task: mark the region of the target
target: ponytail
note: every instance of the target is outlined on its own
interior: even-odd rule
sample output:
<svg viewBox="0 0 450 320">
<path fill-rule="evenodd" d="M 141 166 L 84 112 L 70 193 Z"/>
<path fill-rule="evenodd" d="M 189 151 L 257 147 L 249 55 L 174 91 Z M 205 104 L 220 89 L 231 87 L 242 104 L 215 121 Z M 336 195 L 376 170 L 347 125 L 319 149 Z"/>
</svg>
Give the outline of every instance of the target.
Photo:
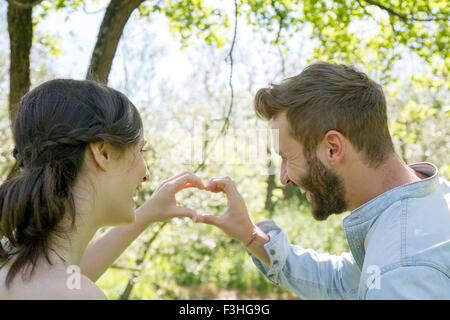
<svg viewBox="0 0 450 320">
<path fill-rule="evenodd" d="M 52 239 L 49 237 L 58 234 L 64 234 L 63 230 L 57 230 L 66 212 L 65 204 L 69 203 L 71 215 L 71 224 L 74 225 L 73 201 L 66 178 L 59 165 L 50 163 L 40 168 L 34 168 L 8 180 L 0 186 L 0 233 L 4 238 L 4 244 L 0 244 L 0 265 L 4 265 L 14 257 L 7 274 L 5 285 L 9 286 L 16 275 L 23 269 L 31 276 L 39 259 L 44 256 L 50 264 L 49 255 L 49 250 Z"/>
</svg>

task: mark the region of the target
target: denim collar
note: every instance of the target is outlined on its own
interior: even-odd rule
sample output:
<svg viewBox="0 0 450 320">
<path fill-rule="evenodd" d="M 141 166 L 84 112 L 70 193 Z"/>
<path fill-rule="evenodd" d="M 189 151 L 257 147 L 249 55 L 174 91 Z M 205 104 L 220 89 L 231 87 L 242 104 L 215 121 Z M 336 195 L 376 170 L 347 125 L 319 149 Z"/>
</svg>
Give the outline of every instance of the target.
<svg viewBox="0 0 450 320">
<path fill-rule="evenodd" d="M 408 166 L 417 172 L 424 174 L 427 178 L 408 184 L 400 186 L 385 192 L 354 210 L 344 219 L 343 223 L 350 249 L 357 264 L 362 269 L 365 253 L 364 241 L 368 232 L 373 224 L 382 213 L 390 206 L 396 202 L 406 198 L 417 197 L 422 197 L 431 193 L 438 187 L 439 181 L 439 175 L 437 167 L 433 163 L 421 162 Z"/>
</svg>

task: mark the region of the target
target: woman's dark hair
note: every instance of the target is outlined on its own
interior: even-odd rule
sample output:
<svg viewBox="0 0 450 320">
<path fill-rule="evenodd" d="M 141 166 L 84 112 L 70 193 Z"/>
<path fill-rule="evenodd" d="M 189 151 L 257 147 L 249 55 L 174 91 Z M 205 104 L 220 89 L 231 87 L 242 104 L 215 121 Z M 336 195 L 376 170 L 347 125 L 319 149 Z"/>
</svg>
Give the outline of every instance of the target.
<svg viewBox="0 0 450 320">
<path fill-rule="evenodd" d="M 122 150 L 137 144 L 142 137 L 143 131 L 142 121 L 136 108 L 125 95 L 115 90 L 92 81 L 83 81 L 59 79 L 45 82 L 28 93 L 22 98 L 18 107 L 17 116 L 13 129 L 15 147 L 13 153 L 21 172 L 4 182 L 0 187 L 0 263 L 0 267 L 11 261 L 6 280 L 7 287 L 19 272 L 31 276 L 39 259 L 43 257 L 50 263 L 49 254 L 55 236 L 63 237 L 68 231 L 61 227 L 64 218 L 69 218 L 72 229 L 75 224 L 75 212 L 74 201 L 71 189 L 83 162 L 86 147 L 90 143 L 102 141 Z"/>
</svg>

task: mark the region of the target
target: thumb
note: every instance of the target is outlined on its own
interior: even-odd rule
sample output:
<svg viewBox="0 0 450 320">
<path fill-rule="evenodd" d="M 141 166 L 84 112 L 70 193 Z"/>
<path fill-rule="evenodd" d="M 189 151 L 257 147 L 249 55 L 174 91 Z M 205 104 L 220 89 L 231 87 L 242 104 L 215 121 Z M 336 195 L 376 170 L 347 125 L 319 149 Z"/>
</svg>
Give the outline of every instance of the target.
<svg viewBox="0 0 450 320">
<path fill-rule="evenodd" d="M 173 217 L 187 217 L 193 219 L 193 217 L 194 217 L 198 215 L 196 211 L 192 209 L 181 207 L 176 207 L 174 211 Z"/>
<path fill-rule="evenodd" d="M 220 227 L 221 223 L 220 217 L 214 215 L 208 214 L 196 214 L 193 218 L 194 221 L 206 224 L 213 225 Z"/>
</svg>

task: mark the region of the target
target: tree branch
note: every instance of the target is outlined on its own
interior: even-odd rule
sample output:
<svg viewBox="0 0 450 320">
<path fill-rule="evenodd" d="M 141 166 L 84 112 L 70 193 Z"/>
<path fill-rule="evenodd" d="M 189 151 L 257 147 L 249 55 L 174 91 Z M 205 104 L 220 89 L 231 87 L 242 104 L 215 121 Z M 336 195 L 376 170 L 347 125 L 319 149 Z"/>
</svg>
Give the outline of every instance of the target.
<svg viewBox="0 0 450 320">
<path fill-rule="evenodd" d="M 286 69 L 285 64 L 286 64 L 285 60 L 280 43 L 281 33 L 283 29 L 283 25 L 284 21 L 283 16 L 276 10 L 277 15 L 279 22 L 279 27 L 276 36 L 275 43 L 277 47 L 278 52 L 280 57 L 281 63 L 281 70 L 280 70 L 282 77 L 285 77 L 286 72 L 285 69 Z"/>
<path fill-rule="evenodd" d="M 411 21 L 427 22 L 436 21 L 450 21 L 450 17 L 437 17 L 433 16 L 425 18 L 422 18 L 415 16 L 411 14 L 407 14 L 399 12 L 392 8 L 386 5 L 374 0 L 363 0 L 368 4 L 376 6 L 384 10 L 389 13 L 389 14 L 397 17 L 406 22 Z M 361 7 L 364 7 L 361 3 L 360 1 L 357 1 Z"/>
<path fill-rule="evenodd" d="M 233 36 L 229 52 L 228 53 L 227 58 L 230 62 L 229 80 L 228 83 L 230 90 L 230 101 L 227 113 L 224 118 L 224 121 L 221 129 L 218 134 L 209 146 L 211 151 L 215 145 L 220 137 L 226 134 L 229 127 L 230 121 L 231 116 L 234 103 L 234 90 L 232 82 L 233 76 L 233 70 L 234 66 L 233 53 L 237 35 L 238 21 L 238 7 L 237 0 L 234 0 L 234 13 L 235 19 Z M 194 173 L 204 168 L 205 164 L 210 152 L 206 151 L 205 156 L 202 161 L 197 167 L 194 171 Z"/>
<path fill-rule="evenodd" d="M 128 300 L 130 296 L 136 280 L 139 276 L 142 271 L 142 265 L 146 257 L 150 247 L 164 227 L 168 224 L 165 222 L 160 225 L 160 226 L 150 238 L 145 242 L 145 246 L 140 257 L 136 260 L 134 268 L 130 268 L 134 270 L 131 276 L 124 291 L 122 293 L 119 298 L 119 300 Z"/>
<path fill-rule="evenodd" d="M 238 9 L 237 0 L 234 0 L 234 15 L 235 13 L 234 29 L 232 41 L 228 56 L 227 56 L 230 62 L 229 80 L 228 85 L 229 83 L 230 93 L 230 101 L 228 110 L 226 118 L 224 122 L 224 124 L 221 131 L 221 134 L 225 134 L 226 131 L 229 125 L 229 119 L 231 115 L 234 101 L 234 90 L 232 82 L 233 74 L 233 52 L 235 45 L 237 34 L 238 13 Z"/>
<path fill-rule="evenodd" d="M 128 1 L 116 0 L 111 0 L 107 8 L 98 34 L 97 41 L 92 54 L 89 68 L 87 72 L 86 78 L 98 81 L 105 84 L 107 83 L 112 64 L 117 48 L 120 39 L 126 24 L 131 14 L 144 0 L 132 0 Z"/>
</svg>

